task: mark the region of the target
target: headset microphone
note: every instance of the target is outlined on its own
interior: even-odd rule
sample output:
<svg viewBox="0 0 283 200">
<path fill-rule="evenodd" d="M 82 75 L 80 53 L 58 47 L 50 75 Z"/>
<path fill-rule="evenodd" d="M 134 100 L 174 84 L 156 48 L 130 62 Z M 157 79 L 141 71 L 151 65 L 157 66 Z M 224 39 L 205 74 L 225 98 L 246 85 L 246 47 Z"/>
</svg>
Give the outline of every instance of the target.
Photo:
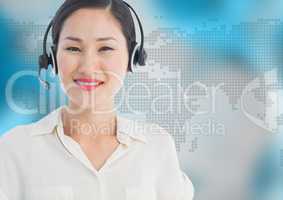
<svg viewBox="0 0 283 200">
<path fill-rule="evenodd" d="M 43 44 L 43 54 L 39 56 L 39 63 L 38 77 L 40 82 L 44 85 L 45 89 L 49 90 L 50 88 L 50 84 L 46 81 L 41 78 L 41 70 L 43 69 L 47 70 L 50 63 L 51 64 L 53 68 L 54 67 L 52 62 L 50 58 L 51 58 L 51 55 L 48 55 L 47 50 L 46 52 L 47 39 L 49 31 L 51 28 L 53 24 L 53 20 L 51 20 L 44 35 Z"/>
<path fill-rule="evenodd" d="M 41 84 L 43 84 L 44 88 L 47 90 L 51 89 L 50 88 L 50 86 L 49 82 L 44 80 L 40 77 L 38 78 Z"/>
</svg>

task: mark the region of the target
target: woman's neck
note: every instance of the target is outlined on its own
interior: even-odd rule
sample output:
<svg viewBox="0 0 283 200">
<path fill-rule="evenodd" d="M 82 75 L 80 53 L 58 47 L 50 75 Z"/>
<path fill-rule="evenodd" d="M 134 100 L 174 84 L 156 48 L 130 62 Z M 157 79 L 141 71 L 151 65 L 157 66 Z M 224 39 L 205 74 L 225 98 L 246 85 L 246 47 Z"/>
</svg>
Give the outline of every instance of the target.
<svg viewBox="0 0 283 200">
<path fill-rule="evenodd" d="M 114 109 L 110 110 L 109 108 L 108 112 L 97 111 L 91 108 L 82 109 L 76 108 L 75 110 L 73 105 L 69 105 L 64 109 L 62 111 L 62 120 L 64 129 L 64 133 L 69 136 L 78 140 L 85 139 L 90 139 L 95 140 L 105 138 L 111 138 L 116 135 L 116 113 Z"/>
</svg>

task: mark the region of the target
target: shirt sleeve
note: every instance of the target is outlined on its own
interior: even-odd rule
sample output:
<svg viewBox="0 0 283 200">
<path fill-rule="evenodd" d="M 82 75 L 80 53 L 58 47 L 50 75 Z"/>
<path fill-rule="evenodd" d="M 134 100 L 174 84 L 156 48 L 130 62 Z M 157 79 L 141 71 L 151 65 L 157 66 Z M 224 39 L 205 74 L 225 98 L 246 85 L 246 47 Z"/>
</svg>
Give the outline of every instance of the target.
<svg viewBox="0 0 283 200">
<path fill-rule="evenodd" d="M 180 167 L 176 149 L 174 140 L 172 136 L 168 133 L 162 135 L 161 137 L 162 142 L 160 160 L 159 158 L 160 163 L 159 174 L 157 180 L 157 200 L 192 200 L 194 195 L 194 190 L 193 185 L 188 176 L 184 173 Z"/>
<path fill-rule="evenodd" d="M 194 196 L 194 189 L 193 185 L 191 181 L 188 177 L 184 172 L 182 172 L 184 181 L 184 193 L 182 199 L 183 200 L 192 200 Z"/>
<path fill-rule="evenodd" d="M 21 190 L 22 186 L 20 182 L 20 172 L 19 167 L 16 156 L 15 155 L 11 149 L 11 144 L 7 144 L 5 138 L 5 142 L 3 142 L 3 138 L 0 138 L 0 199 L 3 200 L 18 200 L 23 199 L 23 194 Z"/>
</svg>

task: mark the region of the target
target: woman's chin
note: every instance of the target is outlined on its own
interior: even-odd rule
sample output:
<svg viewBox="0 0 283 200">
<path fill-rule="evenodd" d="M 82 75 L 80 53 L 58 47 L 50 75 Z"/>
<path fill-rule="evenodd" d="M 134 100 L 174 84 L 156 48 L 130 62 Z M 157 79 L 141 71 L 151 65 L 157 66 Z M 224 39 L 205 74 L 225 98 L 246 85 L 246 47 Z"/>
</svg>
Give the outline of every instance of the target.
<svg viewBox="0 0 283 200">
<path fill-rule="evenodd" d="M 113 103 L 115 101 L 109 101 L 110 97 L 102 96 L 84 96 L 84 98 L 82 98 L 78 96 L 72 96 L 74 95 L 70 96 L 69 97 L 69 104 L 72 109 L 72 107 L 74 108 L 81 111 L 84 110 L 92 110 L 93 112 L 102 113 L 112 112 L 115 108 L 112 107 L 114 106 Z"/>
</svg>

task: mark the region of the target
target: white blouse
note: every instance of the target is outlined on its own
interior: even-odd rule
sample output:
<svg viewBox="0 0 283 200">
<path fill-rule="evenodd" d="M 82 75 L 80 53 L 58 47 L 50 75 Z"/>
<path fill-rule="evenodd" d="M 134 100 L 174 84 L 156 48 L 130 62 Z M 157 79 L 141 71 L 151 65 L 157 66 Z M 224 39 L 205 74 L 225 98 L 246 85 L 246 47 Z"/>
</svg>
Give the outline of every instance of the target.
<svg viewBox="0 0 283 200">
<path fill-rule="evenodd" d="M 193 199 L 194 188 L 189 178 L 180 168 L 174 141 L 171 135 L 164 129 L 156 124 L 143 121 L 130 119 L 118 114 L 117 117 L 117 138 L 119 142 L 119 146 L 111 155 L 100 170 L 96 170 L 86 156 L 77 142 L 70 137 L 64 134 L 63 129 L 61 115 L 62 106 L 35 123 L 15 127 L 0 138 L 0 200 L 77 200 L 88 200 L 92 199 L 101 200 L 189 200 Z"/>
</svg>

